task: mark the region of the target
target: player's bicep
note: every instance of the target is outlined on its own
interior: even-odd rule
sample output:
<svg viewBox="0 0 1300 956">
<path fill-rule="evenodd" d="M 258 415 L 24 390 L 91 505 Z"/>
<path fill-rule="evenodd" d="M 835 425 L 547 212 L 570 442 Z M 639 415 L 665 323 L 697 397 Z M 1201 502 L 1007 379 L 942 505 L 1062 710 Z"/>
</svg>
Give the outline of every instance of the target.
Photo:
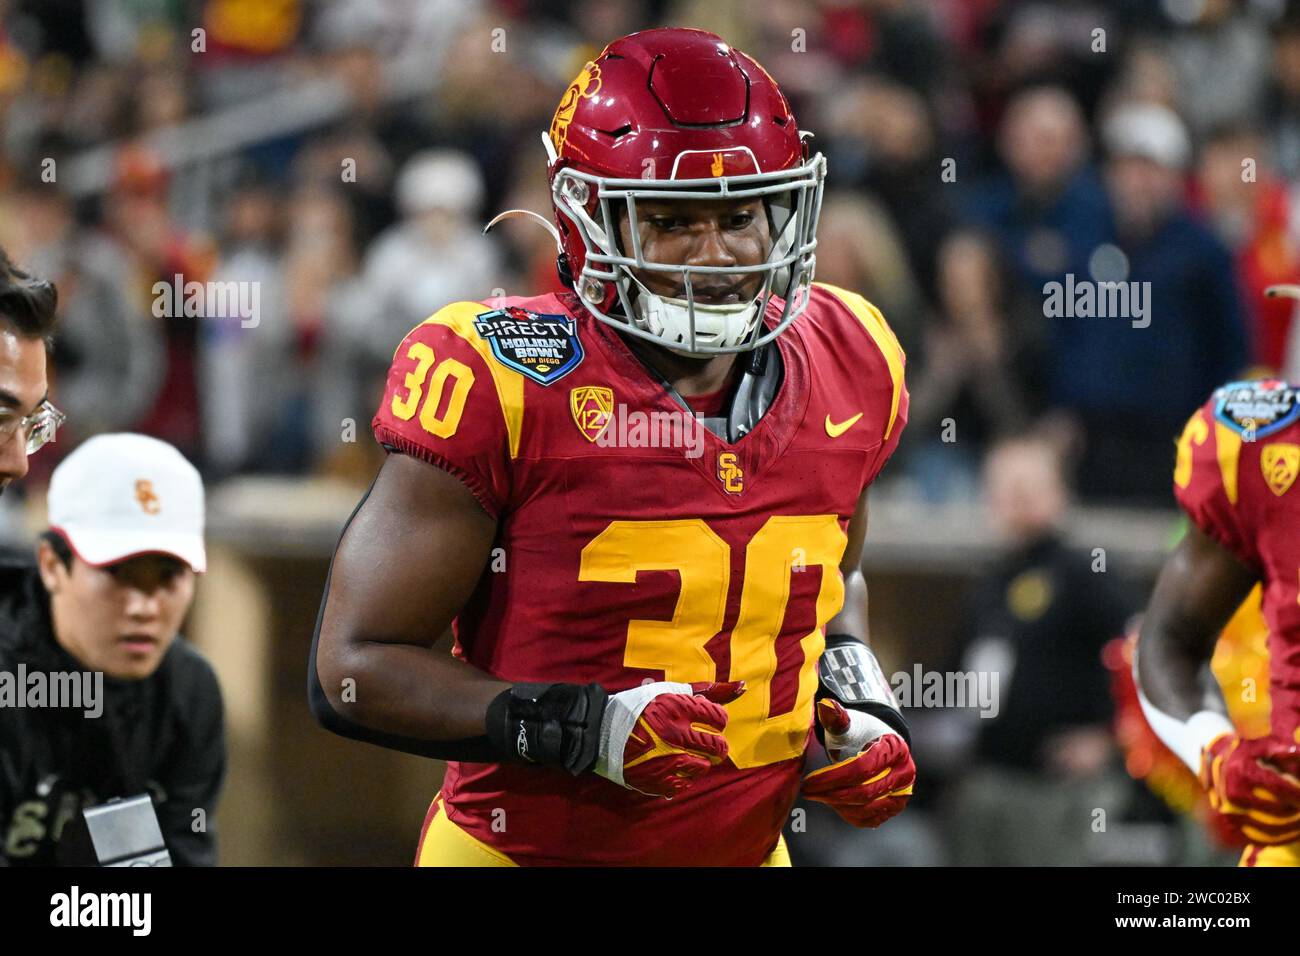
<svg viewBox="0 0 1300 956">
<path fill-rule="evenodd" d="M 1143 620 L 1137 655 L 1137 673 L 1145 694 L 1157 705 L 1178 713 L 1178 703 L 1173 699 L 1175 686 L 1189 686 L 1201 666 L 1209 660 L 1219 633 L 1256 583 L 1257 573 L 1211 537 L 1193 525 L 1162 569 Z"/>
<path fill-rule="evenodd" d="M 854 512 L 848 523 L 846 548 L 840 563 L 840 571 L 847 577 L 851 574 L 860 570 L 868 525 L 869 507 L 868 502 L 869 488 L 864 488 L 861 493 Z"/>
<path fill-rule="evenodd" d="M 388 456 L 365 500 L 345 530 L 335 556 L 321 624 L 322 650 L 368 641 L 432 645 L 470 597 L 487 562 L 496 531 L 496 520 L 485 513 L 471 491 L 456 477 L 438 467 L 401 453 Z"/>
</svg>

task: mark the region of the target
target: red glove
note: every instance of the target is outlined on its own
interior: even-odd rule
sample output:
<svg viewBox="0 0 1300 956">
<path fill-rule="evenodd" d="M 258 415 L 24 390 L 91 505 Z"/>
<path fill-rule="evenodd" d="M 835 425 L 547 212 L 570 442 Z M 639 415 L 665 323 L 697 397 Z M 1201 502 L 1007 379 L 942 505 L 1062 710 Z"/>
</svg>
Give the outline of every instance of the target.
<svg viewBox="0 0 1300 956">
<path fill-rule="evenodd" d="M 744 690 L 744 681 L 683 684 L 663 682 L 644 685 L 610 696 L 602 722 L 601 745 L 596 772 L 625 787 L 650 795 L 672 799 L 711 767 L 723 762 L 729 751 L 723 733 L 729 717 L 721 705 L 737 699 Z"/>
<path fill-rule="evenodd" d="M 1207 791 L 1214 818 L 1212 823 L 1226 842 L 1239 845 L 1247 842 L 1265 845 L 1282 845 L 1300 840 L 1300 776 L 1295 775 L 1300 766 L 1300 748 L 1265 738 L 1246 739 L 1226 732 L 1212 740 L 1202 751 L 1200 779 Z"/>
<path fill-rule="evenodd" d="M 828 752 L 836 762 L 804 775 L 802 793 L 806 798 L 829 805 L 847 822 L 856 827 L 876 827 L 901 811 L 910 797 L 915 777 L 915 767 L 907 744 L 898 734 L 888 729 L 873 739 L 859 752 L 844 759 L 836 744 L 838 738 L 849 737 L 855 719 L 874 720 L 867 715 L 848 711 L 834 699 L 824 698 L 818 703 L 817 716 L 825 732 Z"/>
</svg>

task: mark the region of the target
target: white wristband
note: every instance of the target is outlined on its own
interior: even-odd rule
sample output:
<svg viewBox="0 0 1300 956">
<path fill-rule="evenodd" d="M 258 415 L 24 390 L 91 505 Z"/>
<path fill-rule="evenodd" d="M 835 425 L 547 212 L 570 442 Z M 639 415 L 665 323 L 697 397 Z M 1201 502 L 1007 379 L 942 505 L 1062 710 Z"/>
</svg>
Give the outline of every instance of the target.
<svg viewBox="0 0 1300 956">
<path fill-rule="evenodd" d="M 1149 701 L 1139 686 L 1138 693 L 1140 704 L 1149 724 L 1157 737 L 1195 773 L 1199 774 L 1202 749 L 1216 738 L 1224 733 L 1235 733 L 1234 725 L 1224 714 L 1209 710 L 1202 710 L 1186 719 L 1175 718 L 1159 709 Z"/>
<path fill-rule="evenodd" d="M 594 772 L 622 786 L 627 786 L 623 776 L 624 753 L 627 741 L 644 709 L 657 696 L 668 693 L 692 694 L 691 684 L 676 682 L 653 682 L 611 695 L 607 702 L 600 731 L 599 753 Z"/>
<path fill-rule="evenodd" d="M 855 756 L 875 740 L 888 733 L 897 734 L 891 727 L 876 717 L 853 709 L 847 709 L 850 716 L 850 725 L 844 734 L 835 734 L 829 731 L 824 732 L 827 754 L 835 761 Z"/>
</svg>

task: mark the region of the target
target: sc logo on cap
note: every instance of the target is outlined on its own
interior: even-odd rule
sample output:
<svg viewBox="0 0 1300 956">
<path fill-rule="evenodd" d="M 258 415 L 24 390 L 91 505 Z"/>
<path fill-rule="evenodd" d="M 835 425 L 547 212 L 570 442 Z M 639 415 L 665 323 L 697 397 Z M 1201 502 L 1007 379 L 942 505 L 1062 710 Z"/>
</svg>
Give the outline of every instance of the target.
<svg viewBox="0 0 1300 956">
<path fill-rule="evenodd" d="M 155 515 L 161 512 L 161 504 L 150 480 L 143 479 L 135 481 L 135 496 L 142 509 L 146 514 Z"/>
</svg>

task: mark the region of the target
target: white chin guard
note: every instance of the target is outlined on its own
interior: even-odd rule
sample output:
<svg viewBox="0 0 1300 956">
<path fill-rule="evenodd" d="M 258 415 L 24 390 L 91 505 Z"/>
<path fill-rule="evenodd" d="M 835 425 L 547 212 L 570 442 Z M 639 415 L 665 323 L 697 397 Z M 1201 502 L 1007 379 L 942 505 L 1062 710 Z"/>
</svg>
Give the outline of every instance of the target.
<svg viewBox="0 0 1300 956">
<path fill-rule="evenodd" d="M 636 323 L 641 329 L 660 339 L 663 345 L 673 351 L 685 354 L 700 354 L 700 345 L 706 352 L 719 348 L 735 348 L 747 342 L 751 337 L 760 314 L 757 300 L 727 304 L 694 303 L 694 343 L 692 339 L 691 309 L 686 299 L 663 297 L 653 294 L 641 286 L 635 299 Z"/>
</svg>

